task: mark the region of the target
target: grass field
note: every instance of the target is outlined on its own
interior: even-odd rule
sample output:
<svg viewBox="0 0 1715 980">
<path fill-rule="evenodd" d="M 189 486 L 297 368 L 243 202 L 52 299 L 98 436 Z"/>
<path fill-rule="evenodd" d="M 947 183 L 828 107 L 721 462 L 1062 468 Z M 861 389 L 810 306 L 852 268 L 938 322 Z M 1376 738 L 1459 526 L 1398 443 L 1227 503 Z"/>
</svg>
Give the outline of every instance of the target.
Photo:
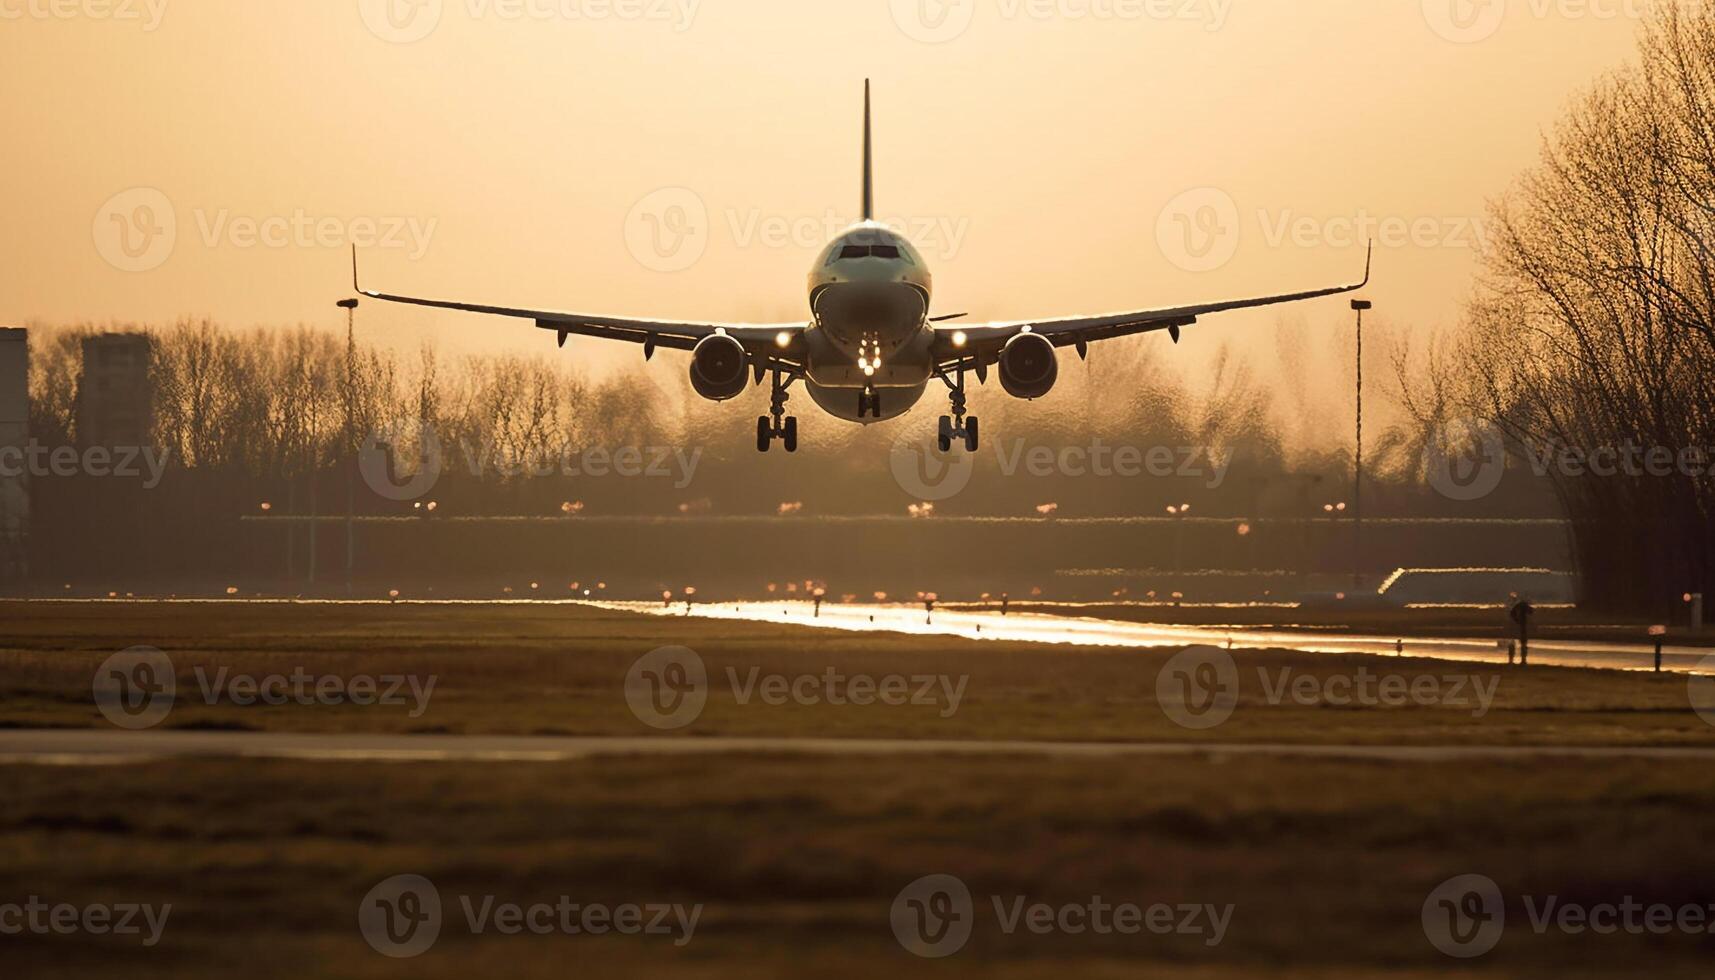
<svg viewBox="0 0 1715 980">
<path fill-rule="evenodd" d="M 648 617 L 576 606 L 500 605 L 0 604 L 8 629 L 0 651 L 0 727 L 103 727 L 90 692 L 95 670 L 114 652 L 143 644 L 169 655 L 180 679 L 179 695 L 163 727 L 267 730 L 603 735 L 657 734 L 633 713 L 623 692 L 631 663 L 658 646 L 683 645 L 698 652 L 710 678 L 708 707 L 681 735 L 777 735 L 1066 740 L 1204 740 L 1411 744 L 1715 745 L 1715 730 L 1690 708 L 1685 678 L 1268 651 L 1237 651 L 1239 702 L 1229 722 L 1213 730 L 1191 732 L 1172 721 L 1158 703 L 1156 681 L 1173 651 L 1088 649 L 886 634 L 858 634 L 763 623 Z M 425 706 L 239 705 L 222 689 L 211 704 L 204 693 L 225 667 L 229 675 L 410 676 L 422 688 L 435 681 Z M 844 676 L 903 677 L 914 700 L 922 677 L 936 679 L 931 704 L 762 703 L 758 691 L 740 703 L 752 677 L 822 675 L 830 666 Z M 1358 677 L 1360 670 L 1409 680 L 1444 679 L 1445 702 L 1362 709 L 1321 699 L 1269 698 L 1285 676 L 1295 684 Z M 1478 688 L 1493 690 L 1493 704 L 1480 713 Z"/>
<path fill-rule="evenodd" d="M 172 904 L 160 944 L 85 935 L 0 935 L 7 976 L 561 976 L 1190 976 L 1595 976 L 1646 969 L 1663 976 L 1705 975 L 1715 944 L 1707 933 L 1603 934 L 1532 928 L 1531 911 L 1548 896 L 1586 908 L 1626 900 L 1675 908 L 1715 904 L 1715 784 L 1699 764 L 1636 760 L 1391 763 L 1246 757 L 1111 761 L 927 757 L 817 759 L 739 757 L 614 759 L 564 764 L 321 764 L 252 760 L 159 762 L 88 768 L 0 766 L 0 902 Z M 623 679 L 640 654 L 675 643 L 698 650 L 712 679 L 707 710 L 675 735 L 772 734 L 835 737 L 1715 746 L 1715 730 L 1688 705 L 1686 678 L 1260 652 L 1239 654 L 1241 698 L 1229 722 L 1206 732 L 1175 725 L 1156 698 L 1156 676 L 1173 651 L 1088 650 L 827 632 L 765 624 L 656 618 L 557 606 L 25 605 L 1 607 L 0 726 L 107 726 L 90 695 L 93 671 L 112 652 L 143 643 L 167 652 L 182 680 L 165 728 L 656 735 L 628 707 Z M 418 672 L 438 678 L 421 718 L 400 707 L 205 704 L 182 677 L 196 668 L 338 676 Z M 457 900 L 701 905 L 697 931 L 682 947 L 665 937 L 471 935 Z M 727 668 L 800 676 L 831 667 L 850 675 L 943 675 L 969 678 L 957 711 L 934 705 L 741 704 L 721 678 Z M 993 901 L 1079 905 L 1104 902 L 1232 907 L 1219 944 L 1202 935 L 1007 933 Z M 1495 680 L 1493 707 L 1480 718 L 1469 705 L 1358 706 L 1271 700 L 1255 669 L 1326 682 L 1363 671 L 1412 679 L 1457 675 Z M 447 906 L 441 939 L 418 959 L 392 960 L 372 950 L 358 929 L 358 910 L 370 888 L 398 873 L 430 878 Z M 902 888 L 932 873 L 958 876 L 974 897 L 970 943 L 946 960 L 918 959 L 896 942 L 889 914 Z M 1506 932 L 1480 959 L 1452 960 L 1430 944 L 1422 922 L 1426 897 L 1449 877 L 1488 875 L 1505 894 Z"/>
</svg>

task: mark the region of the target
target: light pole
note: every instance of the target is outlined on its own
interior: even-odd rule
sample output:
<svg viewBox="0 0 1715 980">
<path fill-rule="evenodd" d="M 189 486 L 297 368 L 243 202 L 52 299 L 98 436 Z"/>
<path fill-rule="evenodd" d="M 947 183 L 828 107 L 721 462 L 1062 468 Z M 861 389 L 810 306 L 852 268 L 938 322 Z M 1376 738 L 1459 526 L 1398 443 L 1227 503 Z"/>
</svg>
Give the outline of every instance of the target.
<svg viewBox="0 0 1715 980">
<path fill-rule="evenodd" d="M 356 460 L 354 423 L 355 401 L 355 360 L 354 315 L 360 301 L 354 297 L 337 302 L 337 307 L 346 311 L 347 319 L 346 381 L 345 388 L 345 432 L 344 437 L 347 477 L 346 549 L 345 585 L 348 598 L 352 593 L 355 546 L 354 541 L 354 491 Z"/>
<path fill-rule="evenodd" d="M 1353 300 L 1351 306 L 1356 314 L 1356 417 L 1355 474 L 1353 498 L 1353 518 L 1354 532 L 1353 555 L 1353 592 L 1361 590 L 1361 573 L 1363 559 L 1362 544 L 1362 500 L 1361 493 L 1363 466 L 1363 414 L 1362 407 L 1363 385 L 1363 336 L 1362 329 L 1364 312 L 1373 309 L 1373 304 L 1366 300 Z"/>
</svg>

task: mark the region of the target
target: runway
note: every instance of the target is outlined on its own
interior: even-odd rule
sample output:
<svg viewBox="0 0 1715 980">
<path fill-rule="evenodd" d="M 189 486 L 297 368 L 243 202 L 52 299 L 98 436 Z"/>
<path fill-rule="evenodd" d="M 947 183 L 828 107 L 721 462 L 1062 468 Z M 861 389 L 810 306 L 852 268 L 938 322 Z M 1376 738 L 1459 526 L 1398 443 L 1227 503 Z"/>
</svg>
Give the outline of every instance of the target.
<svg viewBox="0 0 1715 980">
<path fill-rule="evenodd" d="M 1076 742 L 716 737 L 593 737 L 355 734 L 309 734 L 191 731 L 132 732 L 102 729 L 72 730 L 17 730 L 0 732 L 0 765 L 97 766 L 188 759 L 262 759 L 332 762 L 520 762 L 551 763 L 622 758 L 708 756 L 883 757 L 931 756 L 1020 757 L 1115 760 L 1169 757 L 1266 757 L 1419 763 L 1548 759 L 1579 760 L 1651 760 L 1707 763 L 1715 760 L 1715 748 L 1509 746 L 1368 746 L 1277 743 L 1273 744 Z"/>
<path fill-rule="evenodd" d="M 599 607 L 657 615 L 768 622 L 842 630 L 954 636 L 970 639 L 1087 646 L 1136 647 L 1176 647 L 1206 645 L 1244 649 L 1287 649 L 1308 652 L 1422 658 L 1505 665 L 1508 657 L 1497 636 L 1418 639 L 1379 635 L 1321 633 L 1272 627 L 1165 625 L 1020 613 L 1002 614 L 938 608 L 930 617 L 921 606 L 822 604 L 819 616 L 808 602 L 729 603 L 698 605 L 627 602 L 595 602 Z M 1654 645 L 1533 638 L 1530 644 L 1530 665 L 1641 671 L 1654 670 Z M 1715 648 L 1669 645 L 1663 650 L 1663 671 L 1715 674 Z"/>
</svg>

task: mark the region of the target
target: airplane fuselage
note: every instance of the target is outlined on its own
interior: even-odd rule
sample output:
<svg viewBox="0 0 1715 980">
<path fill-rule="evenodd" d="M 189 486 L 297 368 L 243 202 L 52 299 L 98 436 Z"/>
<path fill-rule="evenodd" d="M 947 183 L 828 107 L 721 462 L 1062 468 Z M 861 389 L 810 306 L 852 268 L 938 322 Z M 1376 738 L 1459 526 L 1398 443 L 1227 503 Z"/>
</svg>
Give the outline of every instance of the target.
<svg viewBox="0 0 1715 980">
<path fill-rule="evenodd" d="M 815 402 L 827 413 L 845 420 L 868 424 L 905 415 L 921 399 L 933 374 L 933 333 L 927 321 L 932 294 L 932 276 L 920 252 L 904 237 L 881 222 L 864 221 L 841 233 L 821 252 L 808 278 L 811 322 L 803 338 L 807 389 Z"/>
</svg>

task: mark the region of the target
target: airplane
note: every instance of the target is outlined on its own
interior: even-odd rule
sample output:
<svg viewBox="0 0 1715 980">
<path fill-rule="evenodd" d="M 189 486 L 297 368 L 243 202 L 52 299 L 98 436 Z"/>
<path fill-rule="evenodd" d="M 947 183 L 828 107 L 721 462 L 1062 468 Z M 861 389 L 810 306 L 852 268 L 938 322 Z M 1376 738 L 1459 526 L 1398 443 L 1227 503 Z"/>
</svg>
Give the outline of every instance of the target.
<svg viewBox="0 0 1715 980">
<path fill-rule="evenodd" d="M 930 316 L 933 277 L 922 255 L 906 237 L 875 218 L 870 86 L 865 80 L 861 220 L 834 238 L 818 255 L 809 276 L 809 321 L 780 324 L 686 322 L 536 310 L 410 297 L 366 290 L 358 284 L 356 249 L 352 251 L 354 288 L 362 295 L 380 301 L 533 320 L 536 327 L 556 333 L 561 349 L 573 334 L 641 344 L 647 360 L 660 348 L 690 351 L 690 380 L 697 395 L 715 402 L 729 401 L 768 378 L 772 393 L 770 415 L 757 419 L 757 450 L 764 453 L 778 440 L 789 454 L 798 450 L 798 420 L 785 414 L 790 388 L 800 380 L 817 406 L 834 418 L 868 425 L 905 415 L 922 399 L 931 382 L 938 380 L 949 390 L 950 414 L 939 418 L 938 445 L 944 454 L 958 444 L 975 453 L 980 445 L 979 418 L 967 414 L 967 374 L 986 384 L 992 368 L 1008 395 L 1031 401 L 1048 395 L 1058 378 L 1058 351 L 1071 347 L 1084 359 L 1092 342 L 1165 330 L 1177 344 L 1183 329 L 1209 314 L 1327 297 L 1360 290 L 1369 284 L 1373 245 L 1360 283 L 1273 296 L 1092 316 L 956 325 L 964 314 Z"/>
</svg>

